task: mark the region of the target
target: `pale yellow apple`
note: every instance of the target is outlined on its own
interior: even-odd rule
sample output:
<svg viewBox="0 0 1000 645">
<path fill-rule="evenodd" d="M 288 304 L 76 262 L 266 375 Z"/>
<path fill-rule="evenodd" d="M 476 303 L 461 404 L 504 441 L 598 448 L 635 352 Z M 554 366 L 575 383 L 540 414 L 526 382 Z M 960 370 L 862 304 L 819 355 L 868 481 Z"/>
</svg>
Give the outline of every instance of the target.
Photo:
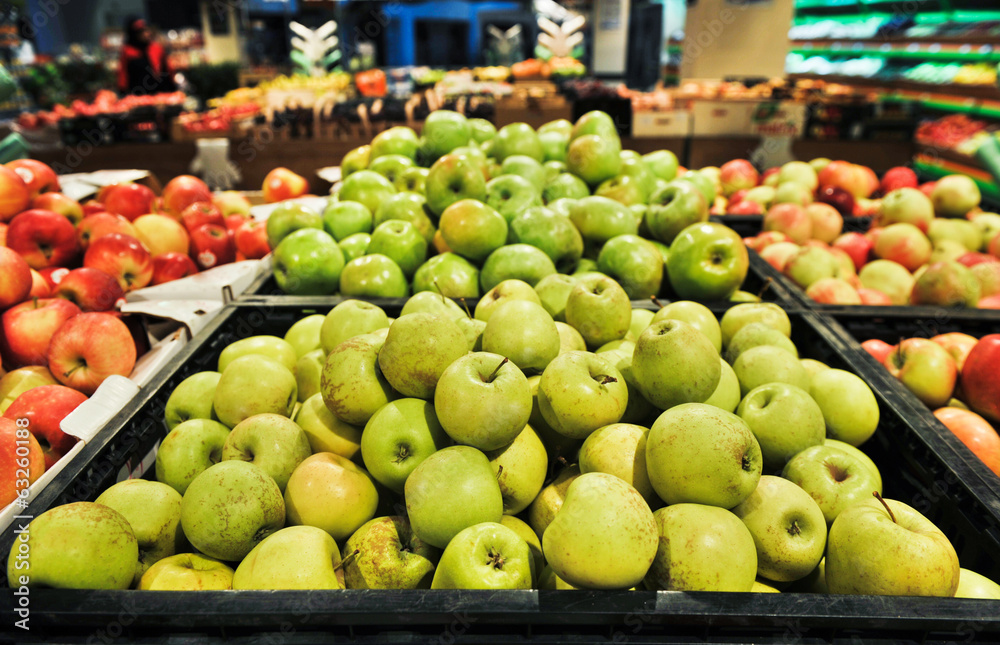
<svg viewBox="0 0 1000 645">
<path fill-rule="evenodd" d="M 285 489 L 286 518 L 287 524 L 313 526 L 323 529 L 342 544 L 361 526 L 374 517 L 378 503 L 378 493 L 368 473 L 349 460 L 330 452 L 316 453 L 302 461 L 292 474 Z"/>
<path fill-rule="evenodd" d="M 330 452 L 350 460 L 359 452 L 362 429 L 343 421 L 327 408 L 320 394 L 315 394 L 302 403 L 294 419 L 306 434 L 313 453 Z"/>
<path fill-rule="evenodd" d="M 177 252 L 187 255 L 189 248 L 189 236 L 182 224 L 170 217 L 158 214 L 147 214 L 137 218 L 132 222 L 139 240 L 149 251 L 151 256 L 155 257 L 170 252 Z"/>
<path fill-rule="evenodd" d="M 141 590 L 189 591 L 194 590 L 227 590 L 232 588 L 234 570 L 221 561 L 201 554 L 183 553 L 164 558 L 152 565 L 143 575 L 137 588 Z"/>
</svg>

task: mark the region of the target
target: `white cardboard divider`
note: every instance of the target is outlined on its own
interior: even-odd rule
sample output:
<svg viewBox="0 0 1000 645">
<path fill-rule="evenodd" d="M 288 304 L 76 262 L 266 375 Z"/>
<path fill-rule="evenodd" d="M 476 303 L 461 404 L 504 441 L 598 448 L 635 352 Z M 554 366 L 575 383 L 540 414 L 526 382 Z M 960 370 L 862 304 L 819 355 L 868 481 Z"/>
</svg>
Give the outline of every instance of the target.
<svg viewBox="0 0 1000 645">
<path fill-rule="evenodd" d="M 136 290 L 127 294 L 126 299 L 128 303 L 165 300 L 218 300 L 224 302 L 230 302 L 242 294 L 257 278 L 264 271 L 270 267 L 270 255 L 262 260 L 247 260 L 223 265 L 183 278 L 154 286 Z"/>
</svg>

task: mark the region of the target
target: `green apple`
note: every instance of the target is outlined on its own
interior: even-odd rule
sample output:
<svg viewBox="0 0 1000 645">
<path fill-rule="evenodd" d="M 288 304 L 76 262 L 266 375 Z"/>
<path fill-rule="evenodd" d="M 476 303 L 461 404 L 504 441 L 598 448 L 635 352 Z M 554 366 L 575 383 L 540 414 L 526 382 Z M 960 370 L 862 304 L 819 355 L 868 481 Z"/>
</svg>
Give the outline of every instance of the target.
<svg viewBox="0 0 1000 645">
<path fill-rule="evenodd" d="M 182 553 L 163 558 L 151 566 L 142 577 L 137 587 L 139 590 L 169 591 L 228 590 L 232 589 L 233 570 L 223 562 L 200 554 Z"/>
<path fill-rule="evenodd" d="M 389 320 L 384 310 L 374 304 L 350 298 L 339 303 L 323 317 L 323 321 L 319 333 L 322 349 L 327 355 L 331 352 L 341 343 L 358 335 L 370 333 L 380 329 L 389 328 Z"/>
<path fill-rule="evenodd" d="M 266 231 L 269 247 L 274 250 L 283 239 L 291 233 L 304 228 L 323 230 L 323 219 L 316 211 L 300 203 L 288 202 L 279 205 L 271 212 L 266 221 Z"/>
<path fill-rule="evenodd" d="M 718 354 L 709 339 L 691 324 L 678 320 L 667 319 L 652 323 L 640 335 L 636 343 L 632 361 L 632 371 L 639 390 L 648 401 L 659 408 L 666 409 L 685 403 L 703 403 L 714 393 L 721 379 L 721 370 Z"/>
<path fill-rule="evenodd" d="M 414 532 L 424 542 L 439 548 L 445 548 L 453 538 L 466 528 L 485 522 L 499 522 L 503 513 L 503 501 L 501 492 L 489 460 L 480 450 L 467 446 L 453 446 L 441 449 L 424 460 L 407 478 L 404 493 L 407 514 Z"/>
<path fill-rule="evenodd" d="M 719 384 L 714 392 L 704 403 L 717 407 L 728 412 L 735 412 L 741 400 L 739 382 L 737 377 L 731 366 L 725 360 L 720 357 L 721 374 Z"/>
<path fill-rule="evenodd" d="M 561 354 L 551 361 L 543 373 L 538 388 L 538 405 L 545 422 L 558 433 L 574 439 L 584 439 L 592 432 L 603 426 L 619 422 L 627 407 L 628 391 L 624 378 L 611 362 L 601 356 L 587 352 L 573 351 Z"/>
<path fill-rule="evenodd" d="M 379 353 L 378 363 L 383 375 L 392 387 L 403 396 L 427 399 L 432 398 L 439 378 L 446 368 L 468 351 L 464 334 L 452 320 L 444 316 L 422 313 L 416 313 L 398 317 L 390 326 L 385 342 Z"/>
<path fill-rule="evenodd" d="M 620 421 L 624 423 L 637 424 L 648 426 L 659 412 L 640 392 L 632 366 L 635 342 L 623 340 L 620 347 L 601 353 L 600 356 L 611 362 L 622 375 L 626 382 L 628 393 L 628 399 L 625 410 Z"/>
<path fill-rule="evenodd" d="M 584 339 L 577 330 L 564 322 L 556 321 L 556 326 L 560 339 L 560 344 L 559 355 L 571 351 L 587 351 L 586 343 Z"/>
<path fill-rule="evenodd" d="M 426 179 L 425 190 L 428 208 L 434 213 L 440 215 L 450 204 L 463 199 L 475 199 L 483 202 L 486 197 L 486 182 L 483 174 L 477 163 L 471 158 L 461 155 L 445 155 L 432 164 Z"/>
<path fill-rule="evenodd" d="M 9 554 L 7 566 L 7 578 L 12 587 L 68 589 L 129 589 L 133 582 L 139 561 L 139 545 L 132 528 L 126 518 L 116 510 L 100 504 L 89 502 L 75 502 L 54 507 L 31 520 L 26 529 L 18 534 Z"/>
<path fill-rule="evenodd" d="M 516 279 L 521 280 L 533 286 L 546 276 L 557 272 L 554 263 L 544 251 L 528 244 L 511 244 L 499 248 L 490 254 L 486 259 L 480 273 L 480 286 L 485 293 L 501 282 L 510 279 Z"/>
<path fill-rule="evenodd" d="M 544 556 L 556 574 L 571 585 L 592 589 L 627 589 L 639 583 L 647 573 L 657 553 L 658 533 L 654 517 L 645 501 L 637 490 L 614 475 L 593 472 L 580 475 L 570 484 L 561 508 L 544 532 L 542 539 Z"/>
<path fill-rule="evenodd" d="M 405 515 L 374 518 L 362 526 L 347 540 L 342 550 L 346 588 L 353 589 L 425 589 L 430 588 L 436 561 L 440 555 L 437 549 L 425 543 L 414 534 Z"/>
<path fill-rule="evenodd" d="M 636 340 L 641 333 L 653 320 L 655 313 L 651 310 L 640 308 L 633 308 L 631 317 L 630 326 L 625 338 L 631 340 Z"/>
<path fill-rule="evenodd" d="M 652 426 L 647 438 L 646 462 L 650 480 L 658 496 L 668 504 L 687 502 L 732 508 L 748 497 L 756 487 L 762 473 L 762 458 L 759 444 L 747 424 L 736 415 L 707 404 L 689 403 L 676 406 L 661 414 Z"/>
<path fill-rule="evenodd" d="M 213 399 L 215 390 L 221 376 L 221 372 L 206 371 L 194 374 L 184 379 L 172 392 L 165 405 L 164 412 L 165 420 L 168 430 L 172 430 L 180 424 L 191 419 L 214 419 Z"/>
<path fill-rule="evenodd" d="M 804 290 L 821 279 L 837 277 L 841 270 L 836 257 L 824 248 L 813 246 L 803 247 L 786 262 L 783 272 L 794 282 Z"/>
<path fill-rule="evenodd" d="M 358 202 L 348 201 L 331 201 L 323 213 L 322 220 L 324 230 L 339 242 L 356 233 L 369 233 L 373 230 L 372 214 L 365 205 Z"/>
<path fill-rule="evenodd" d="M 252 354 L 236 358 L 223 370 L 213 398 L 213 405 L 216 416 L 222 423 L 231 428 L 250 416 L 263 413 L 271 413 L 290 416 L 297 401 L 297 383 L 295 377 L 287 367 L 265 356 Z"/>
<path fill-rule="evenodd" d="M 560 175 L 567 172 L 567 168 L 564 160 L 548 160 L 543 163 L 543 167 L 546 173 L 545 178 L 545 183 L 546 185 Z"/>
<path fill-rule="evenodd" d="M 333 453 L 317 453 L 308 457 L 297 466 L 288 481 L 284 495 L 284 500 L 288 524 L 312 526 L 321 529 L 340 542 L 347 540 L 358 528 L 374 517 L 379 501 L 378 492 L 369 474 L 350 460 Z"/>
<path fill-rule="evenodd" d="M 558 270 L 563 273 L 571 272 L 576 266 L 584 251 L 584 241 L 579 231 L 568 218 L 543 207 L 533 207 L 516 214 L 510 223 L 507 241 L 512 244 L 528 244 L 542 250 L 553 262 Z"/>
<path fill-rule="evenodd" d="M 318 349 L 322 349 L 321 338 L 321 330 L 325 317 L 320 314 L 312 314 L 293 323 L 284 336 L 284 340 L 292 346 L 299 360 L 305 355 Z"/>
<path fill-rule="evenodd" d="M 966 598 L 996 600 L 1000 600 L 1000 586 L 992 580 L 973 571 L 962 568 L 960 572 L 959 584 L 955 594 L 955 598 Z"/>
<path fill-rule="evenodd" d="M 524 300 L 537 304 L 541 304 L 540 298 L 532 285 L 517 279 L 508 279 L 499 283 L 491 289 L 480 299 L 475 308 L 475 318 L 484 322 L 488 322 L 494 310 L 502 304 L 511 300 Z"/>
<path fill-rule="evenodd" d="M 542 549 L 541 540 L 531 527 L 524 521 L 515 516 L 505 514 L 501 519 L 500 524 L 512 530 L 526 542 L 529 548 L 531 555 L 531 566 L 532 580 L 537 584 L 544 569 L 545 565 Z"/>
<path fill-rule="evenodd" d="M 776 205 L 788 203 L 803 206 L 810 204 L 813 200 L 813 191 L 806 186 L 797 182 L 787 181 L 779 184 L 776 188 L 774 198 L 772 203 Z"/>
<path fill-rule="evenodd" d="M 955 549 L 941 530 L 920 513 L 904 503 L 892 500 L 865 499 L 854 504 L 839 514 L 829 531 L 825 571 L 827 584 L 831 593 L 844 594 L 953 597 L 958 587 L 960 575 L 960 565 Z"/>
<path fill-rule="evenodd" d="M 569 295 L 575 285 L 575 279 L 570 276 L 560 273 L 546 276 L 535 285 L 534 289 L 539 298 L 540 303 L 556 322 L 565 322 L 565 310 Z"/>
<path fill-rule="evenodd" d="M 584 135 L 598 135 L 618 142 L 619 135 L 613 118 L 605 112 L 597 110 L 593 110 L 581 115 L 573 125 L 569 135 L 572 140 Z"/>
<path fill-rule="evenodd" d="M 659 309 L 651 318 L 649 322 L 658 322 L 662 320 L 676 320 L 688 323 L 693 326 L 699 331 L 711 342 L 717 353 L 721 352 L 722 342 L 720 323 L 710 309 L 704 305 L 693 301 L 676 301 L 667 304 Z M 637 339 L 640 332 L 648 326 L 648 322 L 636 335 Z"/>
<path fill-rule="evenodd" d="M 630 299 L 644 299 L 659 293 L 663 277 L 663 261 L 657 249 L 646 240 L 636 235 L 625 234 L 611 238 L 604 244 L 597 258 L 599 271 L 618 281 Z"/>
<path fill-rule="evenodd" d="M 510 156 L 521 155 L 529 157 L 539 162 L 544 161 L 544 152 L 538 135 L 532 127 L 525 123 L 510 123 L 500 128 L 493 140 L 492 156 L 502 163 Z"/>
<path fill-rule="evenodd" d="M 572 199 L 580 199 L 591 195 L 591 191 L 585 182 L 577 176 L 567 172 L 563 172 L 550 179 L 543 187 L 541 193 L 544 203 L 549 204 L 557 200 L 565 198 Z"/>
<path fill-rule="evenodd" d="M 272 253 L 275 280 L 282 292 L 293 295 L 330 295 L 337 292 L 344 263 L 343 252 L 335 239 L 323 230 L 311 229 L 301 229 L 293 232 L 282 239 Z"/>
<path fill-rule="evenodd" d="M 184 549 L 187 543 L 180 526 L 181 494 L 167 484 L 141 479 L 119 481 L 103 492 L 95 501 L 120 513 L 131 527 L 139 549 L 138 564 L 132 586 L 138 585 L 145 572 L 155 563 Z"/>
<path fill-rule="evenodd" d="M 408 295 L 408 282 L 405 275 L 399 265 L 390 258 L 381 254 L 370 254 L 352 260 L 345 265 L 340 275 L 340 292 L 346 297 L 371 297 L 402 298 Z"/>
<path fill-rule="evenodd" d="M 648 189 L 641 179 L 628 174 L 620 174 L 602 182 L 595 190 L 593 194 L 614 200 L 626 206 L 641 205 L 646 204 L 649 197 Z"/>
<path fill-rule="evenodd" d="M 338 245 L 341 249 L 345 263 L 349 262 L 366 254 L 371 238 L 370 234 L 366 233 L 357 233 L 349 236 L 340 241 Z"/>
<path fill-rule="evenodd" d="M 799 161 L 791 161 L 782 165 L 778 173 L 778 180 L 779 185 L 785 182 L 796 182 L 801 184 L 811 191 L 815 191 L 818 185 L 818 181 L 817 172 L 810 163 Z"/>
<path fill-rule="evenodd" d="M 294 421 L 300 426 L 305 433 L 313 453 L 322 452 L 331 452 L 349 459 L 353 458 L 360 449 L 362 429 L 346 423 L 335 416 L 324 403 L 321 394 L 317 393 L 303 402 L 296 414 Z"/>
<path fill-rule="evenodd" d="M 927 228 L 927 236 L 935 246 L 941 241 L 946 240 L 956 241 L 969 251 L 979 251 L 984 242 L 982 233 L 976 224 L 968 220 L 958 219 L 933 218 Z"/>
<path fill-rule="evenodd" d="M 363 427 L 377 410 L 397 397 L 378 367 L 378 355 L 384 344 L 384 336 L 372 333 L 355 336 L 337 345 L 328 355 L 321 382 L 321 393 L 324 403 L 337 418 L 349 424 Z"/>
<path fill-rule="evenodd" d="M 353 173 L 343 179 L 338 195 L 339 201 L 354 201 L 363 204 L 370 212 L 375 213 L 381 202 L 388 197 L 396 194 L 396 189 L 390 181 L 380 174 L 371 170 L 365 169 Z"/>
<path fill-rule="evenodd" d="M 812 497 L 822 511 L 828 525 L 832 523 L 840 513 L 858 501 L 869 499 L 874 491 L 882 492 L 881 481 L 877 473 L 858 457 L 835 447 L 821 444 L 806 449 L 793 456 L 784 467 L 781 476 L 798 485 Z"/>
<path fill-rule="evenodd" d="M 810 392 L 811 378 L 799 362 L 797 357 L 786 350 L 779 347 L 763 345 L 749 349 L 741 353 L 739 357 L 732 365 L 740 383 L 741 395 L 745 397 L 751 390 L 768 383 L 786 383 Z"/>
<path fill-rule="evenodd" d="M 196 549 L 205 555 L 227 561 L 240 561 L 263 539 L 282 528 L 285 522 L 285 505 L 275 480 L 257 466 L 246 462 L 234 460 L 214 464 L 195 477 L 184 493 L 181 506 L 181 523 L 185 536 Z"/>
<path fill-rule="evenodd" d="M 601 472 L 616 476 L 634 487 L 651 507 L 656 507 L 662 504 L 656 496 L 649 479 L 646 466 L 646 448 L 648 429 L 640 426 L 626 423 L 615 423 L 597 429 L 584 440 L 579 452 L 579 466 L 582 473 Z"/>
<path fill-rule="evenodd" d="M 622 287 L 610 277 L 598 274 L 578 278 L 567 300 L 565 312 L 566 322 L 580 332 L 589 347 L 599 347 L 610 341 L 623 338 L 628 331 L 631 323 L 631 304 L 628 295 Z"/>
<path fill-rule="evenodd" d="M 390 196 L 383 200 L 379 206 L 374 212 L 373 219 L 373 227 L 377 229 L 382 224 L 388 221 L 399 220 L 411 223 L 423 237 L 428 245 L 432 242 L 435 232 L 435 228 L 426 211 L 426 200 L 422 195 L 412 192 L 402 192 Z"/>
<path fill-rule="evenodd" d="M 689 171 L 677 179 L 677 181 L 687 182 L 694 186 L 701 194 L 704 198 L 705 202 L 709 206 L 714 203 L 718 188 L 714 180 L 706 174 L 698 171 Z"/>
<path fill-rule="evenodd" d="M 831 368 L 823 362 L 813 359 L 800 359 L 800 364 L 805 368 L 811 379 L 813 378 L 816 373 L 827 370 Z"/>
<path fill-rule="evenodd" d="M 742 303 L 733 306 L 726 310 L 720 321 L 720 326 L 723 347 L 728 347 L 734 335 L 745 325 L 756 322 L 763 323 L 779 331 L 788 338 L 791 334 L 791 324 L 787 313 L 778 305 L 774 303 Z"/>
<path fill-rule="evenodd" d="M 506 219 L 492 207 L 474 199 L 463 199 L 448 206 L 441 215 L 439 222 L 439 231 L 452 252 L 476 262 L 482 261 L 491 253 L 505 244 L 508 233 L 508 224 Z"/>
<path fill-rule="evenodd" d="M 667 273 L 671 286 L 681 298 L 726 299 L 741 286 L 748 272 L 749 258 L 745 244 L 737 233 L 724 225 L 711 222 L 690 225 L 681 231 L 671 244 L 667 265 Z"/>
<path fill-rule="evenodd" d="M 222 461 L 239 460 L 255 464 L 275 480 L 282 492 L 292 472 L 304 459 L 312 454 L 310 443 L 304 431 L 293 421 L 283 416 L 272 414 L 258 414 L 245 419 L 235 426 L 229 434 L 223 447 L 222 454 Z"/>
<path fill-rule="evenodd" d="M 421 195 L 425 194 L 426 179 L 429 173 L 429 169 L 421 167 L 412 167 L 403 171 L 398 177 L 394 186 L 398 192 L 404 192 L 415 193 Z"/>
<path fill-rule="evenodd" d="M 513 515 L 525 510 L 538 495 L 544 484 L 548 468 L 548 458 L 546 450 L 541 440 L 530 425 L 526 426 L 508 446 L 485 453 L 496 475 L 503 499 L 504 515 Z"/>
<path fill-rule="evenodd" d="M 404 172 L 409 169 L 415 167 L 414 159 L 406 156 L 397 154 L 387 154 L 371 159 L 368 170 L 380 174 L 392 183 L 394 188 L 397 186 Z"/>
<path fill-rule="evenodd" d="M 645 587 L 652 590 L 748 592 L 752 590 L 757 572 L 757 556 L 753 538 L 745 524 L 730 511 L 709 505 L 682 503 L 657 510 L 653 515 L 658 530 L 659 544 L 653 563 L 645 577 Z"/>
<path fill-rule="evenodd" d="M 569 172 L 579 177 L 591 186 L 598 186 L 603 182 L 619 174 L 621 168 L 620 149 L 620 142 L 616 139 L 605 138 L 594 134 L 587 134 L 572 139 L 568 147 L 566 155 L 566 162 Z"/>
<path fill-rule="evenodd" d="M 546 172 L 541 163 L 534 158 L 523 155 L 516 154 L 505 157 L 500 165 L 501 175 L 517 175 L 529 181 L 536 189 L 540 194 L 546 182 Z"/>
<path fill-rule="evenodd" d="M 616 201 L 597 195 L 578 199 L 571 207 L 569 217 L 586 241 L 598 247 L 613 237 L 625 234 L 636 235 L 638 231 L 639 220 L 630 209 Z"/>
<path fill-rule="evenodd" d="M 573 128 L 573 123 L 566 119 L 558 119 L 548 122 L 539 127 L 537 131 L 540 135 L 549 132 L 557 132 L 563 135 L 567 138 L 571 136 Z"/>
<path fill-rule="evenodd" d="M 725 353 L 726 358 L 732 365 L 744 351 L 760 346 L 774 346 L 786 350 L 798 358 L 798 350 L 788 337 L 781 332 L 762 322 L 744 324 L 731 338 Z"/>
<path fill-rule="evenodd" d="M 794 456 L 810 447 L 821 446 L 825 437 L 826 429 L 822 411 L 806 390 L 788 384 L 775 382 L 762 385 L 750 391 L 739 404 L 737 413 L 748 425 L 759 443 L 763 458 L 764 467 L 770 471 L 781 469 Z"/>
<path fill-rule="evenodd" d="M 526 179 L 518 175 L 508 174 L 499 176 L 489 181 L 486 185 L 486 203 L 502 215 L 509 224 L 515 215 L 530 207 L 542 205 L 541 190 Z"/>
<path fill-rule="evenodd" d="M 250 355 L 260 355 L 280 363 L 290 370 L 294 369 L 298 357 L 295 348 L 281 337 L 270 335 L 258 335 L 245 338 L 227 345 L 220 354 L 217 364 L 217 368 L 220 373 L 225 372 L 227 367 L 237 358 Z"/>
<path fill-rule="evenodd" d="M 546 207 L 557 214 L 569 217 L 572 207 L 579 200 L 576 198 L 562 197 L 546 203 Z"/>
<path fill-rule="evenodd" d="M 878 426 L 880 415 L 879 405 L 870 387 L 859 377 L 845 370 L 831 369 L 814 374 L 811 380 L 810 392 L 822 411 L 825 420 L 828 436 L 858 447 L 873 435 Z"/>
<path fill-rule="evenodd" d="M 427 242 L 414 225 L 409 222 L 397 220 L 390 220 L 378 225 L 372 233 L 368 250 L 368 254 L 382 254 L 394 261 L 407 277 L 411 277 L 419 266 L 425 262 L 427 254 Z"/>
<path fill-rule="evenodd" d="M 363 145 L 348 151 L 341 160 L 341 169 L 342 177 L 347 177 L 356 172 L 367 168 L 371 157 L 371 145 Z"/>
<path fill-rule="evenodd" d="M 230 432 L 229 428 L 219 422 L 207 419 L 191 419 L 175 426 L 162 441 L 156 455 L 155 474 L 158 481 L 167 484 L 183 495 L 187 488 L 197 475 L 210 466 L 222 460 L 222 449 Z"/>
<path fill-rule="evenodd" d="M 827 534 L 827 525 L 822 512 L 811 496 L 797 485 L 780 477 L 764 475 L 751 495 L 733 509 L 733 513 L 743 521 L 753 537 L 757 553 L 757 570 L 759 575 L 768 579 L 780 582 L 799 580 L 812 572 L 823 557 Z"/>
<path fill-rule="evenodd" d="M 497 522 L 484 522 L 467 527 L 454 536 L 447 545 L 436 568 L 431 586 L 432 589 L 532 589 L 532 555 L 526 541 L 513 530 Z"/>
<path fill-rule="evenodd" d="M 488 120 L 480 118 L 473 118 L 468 120 L 472 140 L 476 142 L 481 143 L 493 139 L 497 132 L 496 127 Z"/>
<path fill-rule="evenodd" d="M 658 178 L 668 182 L 672 181 L 676 177 L 679 165 L 678 159 L 673 152 L 666 150 L 653 151 L 642 156 L 643 161 L 649 169 L 652 174 Z"/>
<path fill-rule="evenodd" d="M 412 313 L 424 313 L 440 315 L 457 322 L 463 318 L 468 318 L 468 312 L 452 299 L 437 293 L 424 291 L 415 294 L 408 299 L 400 311 L 400 317 Z"/>
<path fill-rule="evenodd" d="M 478 298 L 480 294 L 479 285 L 479 270 L 474 265 L 464 258 L 454 253 L 449 252 L 431 257 L 413 274 L 413 292 L 431 291 L 450 298 Z"/>
<path fill-rule="evenodd" d="M 495 353 L 508 358 L 520 369 L 541 371 L 559 354 L 560 338 L 554 321 L 549 313 L 539 304 L 522 300 L 512 300 L 496 307 L 491 313 L 482 335 L 482 351 Z"/>
<path fill-rule="evenodd" d="M 644 223 L 654 238 L 666 244 L 671 244 L 681 231 L 691 225 L 708 221 L 710 204 L 690 181 L 674 180 L 650 196 L 650 203 L 645 216 Z"/>
<path fill-rule="evenodd" d="M 454 441 L 486 451 L 499 449 L 511 443 L 525 427 L 531 414 L 532 399 L 527 380 L 522 372 L 507 359 L 499 355 L 486 352 L 474 352 L 455 360 L 442 374 L 435 392 L 434 405 L 441 426 Z"/>
<path fill-rule="evenodd" d="M 431 159 L 436 159 L 450 152 L 456 148 L 467 144 L 472 136 L 472 129 L 466 116 L 454 111 L 441 109 L 432 111 L 425 121 L 422 133 L 422 137 L 426 151 Z"/>
<path fill-rule="evenodd" d="M 418 136 L 411 128 L 403 126 L 395 126 L 379 133 L 371 140 L 369 158 L 373 160 L 386 155 L 401 155 L 412 160 L 415 157 L 419 141 Z"/>
<path fill-rule="evenodd" d="M 543 153 L 543 157 L 546 162 L 551 161 L 565 162 L 569 141 L 569 137 L 562 132 L 552 131 L 543 132 L 539 131 L 538 135 L 541 145 Z"/>
<path fill-rule="evenodd" d="M 390 402 L 378 410 L 367 423 L 361 438 L 361 451 L 365 466 L 371 475 L 380 483 L 396 493 L 402 494 L 407 477 L 423 460 L 438 450 L 450 444 L 450 440 L 438 421 L 433 405 L 421 399 L 405 398 Z"/>
<path fill-rule="evenodd" d="M 309 590 L 344 589 L 344 583 L 340 552 L 334 539 L 323 530 L 309 526 L 290 526 L 275 532 L 264 539 L 250 551 L 236 569 L 233 577 L 232 586 L 234 590 L 271 590 L 286 589 Z"/>
</svg>

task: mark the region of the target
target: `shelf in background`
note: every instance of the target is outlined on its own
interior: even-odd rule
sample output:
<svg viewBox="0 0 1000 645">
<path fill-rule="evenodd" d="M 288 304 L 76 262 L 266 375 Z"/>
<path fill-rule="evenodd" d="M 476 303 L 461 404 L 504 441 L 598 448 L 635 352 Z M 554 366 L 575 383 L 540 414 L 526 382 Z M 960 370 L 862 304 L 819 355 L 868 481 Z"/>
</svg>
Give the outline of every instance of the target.
<svg viewBox="0 0 1000 645">
<path fill-rule="evenodd" d="M 870 87 L 874 89 L 885 89 L 897 92 L 914 93 L 924 93 L 929 95 L 950 96 L 963 98 L 980 99 L 1000 102 L 1000 89 L 995 85 L 987 85 L 939 84 L 923 83 L 901 79 L 891 79 L 873 78 L 839 75 L 799 74 L 787 74 L 789 79 L 821 80 L 832 83 Z"/>
<path fill-rule="evenodd" d="M 1000 62 L 1000 50 L 989 44 L 978 44 L 936 41 L 932 42 L 904 42 L 870 41 L 865 40 L 851 41 L 838 40 L 827 43 L 816 41 L 802 41 L 791 48 L 790 52 L 805 55 L 822 55 L 856 57 L 864 56 L 869 57 L 931 61 Z"/>
</svg>

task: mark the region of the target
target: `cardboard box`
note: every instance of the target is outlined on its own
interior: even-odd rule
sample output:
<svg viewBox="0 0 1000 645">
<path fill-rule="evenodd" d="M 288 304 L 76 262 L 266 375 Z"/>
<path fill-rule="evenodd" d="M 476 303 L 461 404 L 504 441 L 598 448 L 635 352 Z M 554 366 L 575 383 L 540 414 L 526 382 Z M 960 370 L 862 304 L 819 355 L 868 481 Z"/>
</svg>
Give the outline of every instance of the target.
<svg viewBox="0 0 1000 645">
<path fill-rule="evenodd" d="M 684 137 L 691 135 L 691 114 L 685 110 L 673 110 L 671 111 L 656 111 L 634 112 L 632 122 L 632 137 L 639 138 Z"/>
<path fill-rule="evenodd" d="M 765 137 L 791 137 L 797 139 L 802 137 L 805 130 L 807 109 L 805 104 L 784 101 L 782 102 L 760 102 L 751 114 L 751 125 L 750 132 L 754 135 Z"/>
<path fill-rule="evenodd" d="M 756 107 L 758 102 L 753 102 L 729 100 L 693 100 L 692 105 L 691 117 L 692 121 L 692 136 L 751 136 L 751 117 Z"/>
</svg>

